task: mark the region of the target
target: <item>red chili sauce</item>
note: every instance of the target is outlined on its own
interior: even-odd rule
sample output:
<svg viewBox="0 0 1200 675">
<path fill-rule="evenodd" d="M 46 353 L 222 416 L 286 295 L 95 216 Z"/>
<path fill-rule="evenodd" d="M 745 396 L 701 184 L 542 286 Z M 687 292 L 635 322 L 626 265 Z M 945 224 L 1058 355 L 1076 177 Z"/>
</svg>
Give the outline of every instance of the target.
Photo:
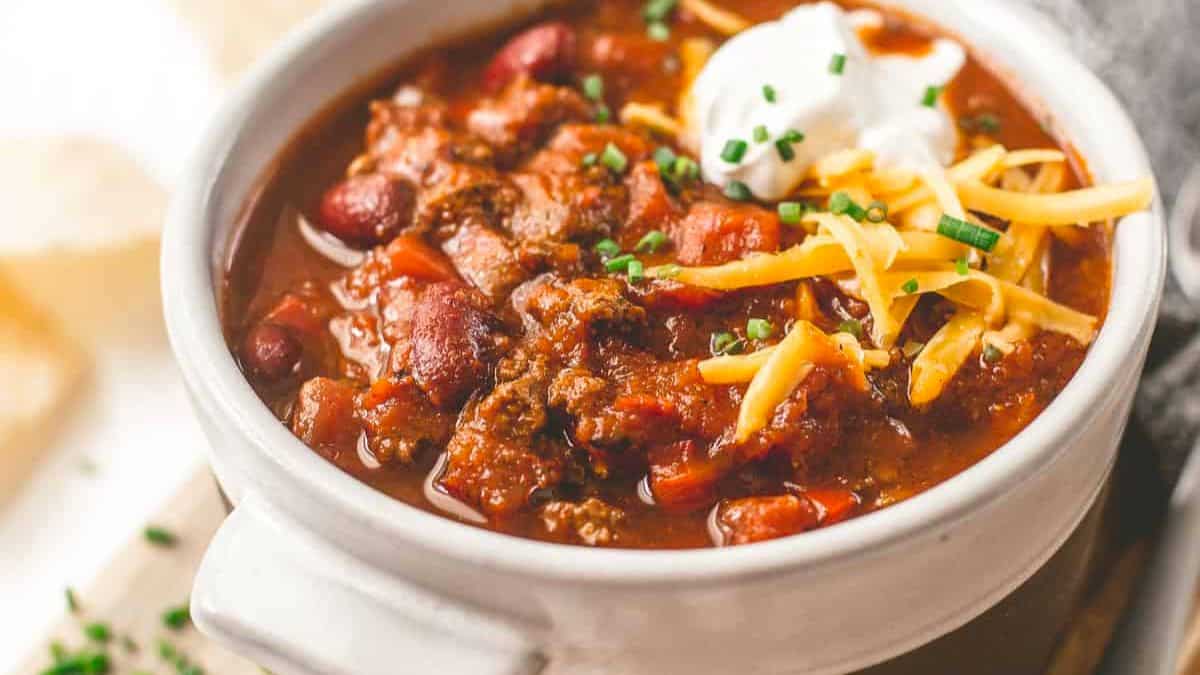
<svg viewBox="0 0 1200 675">
<path fill-rule="evenodd" d="M 723 38 L 685 11 L 677 10 L 666 41 L 651 39 L 636 0 L 597 0 L 551 11 L 516 28 L 412 58 L 381 86 L 342 97 L 292 142 L 247 208 L 224 282 L 222 308 L 229 345 L 263 402 L 314 452 L 378 490 L 414 506 L 501 532 L 554 542 L 639 548 L 682 548 L 754 542 L 822 527 L 905 500 L 965 470 L 1010 439 L 1046 407 L 1076 371 L 1087 350 L 1067 336 L 1041 332 L 995 364 L 974 355 L 935 404 L 917 410 L 907 402 L 908 358 L 896 348 L 889 368 L 870 373 L 867 393 L 848 387 L 838 371 L 817 368 L 779 409 L 771 426 L 740 445 L 731 435 L 746 386 L 712 386 L 701 381 L 696 362 L 709 357 L 713 334 L 732 331 L 751 351 L 779 341 L 796 315 L 797 281 L 727 294 L 609 272 L 594 246 L 610 238 L 628 253 L 652 230 L 667 238 L 644 263 L 714 264 L 797 244 L 804 232 L 780 224 L 773 204 L 733 203 L 712 186 L 665 182 L 652 158 L 657 147 L 681 148 L 643 129 L 596 123 L 598 104 L 584 95 L 584 76 L 600 74 L 609 111 L 628 101 L 674 103 L 681 87 L 679 44 L 688 37 Z M 1013 149 L 1060 146 L 1007 84 L 973 56 L 945 95 L 963 130 L 962 155 L 983 140 Z M 1110 288 L 1109 240 L 1104 228 L 1091 228 L 1070 245 L 1054 240 L 1047 284 L 1052 299 L 1102 317 Z M 887 12 L 884 28 L 863 35 L 874 51 L 915 53 L 927 49 L 937 29 L 915 18 Z M 819 309 L 818 325 L 829 332 L 848 320 L 869 320 L 866 305 L 826 279 L 808 280 Z M 949 314 L 945 301 L 924 297 L 899 342 L 928 340 Z M 724 5 L 755 21 L 774 19 L 796 4 L 793 0 L 748 0 Z M 777 330 L 763 341 L 745 336 L 749 318 L 767 319 Z M 601 158 L 610 142 L 628 163 L 617 171 Z M 1077 162 L 1071 184 L 1087 181 Z"/>
</svg>

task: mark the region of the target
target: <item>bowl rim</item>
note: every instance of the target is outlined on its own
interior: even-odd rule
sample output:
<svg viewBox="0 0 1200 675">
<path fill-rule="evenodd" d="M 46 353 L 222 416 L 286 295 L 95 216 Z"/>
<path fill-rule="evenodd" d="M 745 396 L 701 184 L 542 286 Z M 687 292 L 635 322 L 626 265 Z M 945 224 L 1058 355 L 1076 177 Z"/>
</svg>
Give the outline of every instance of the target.
<svg viewBox="0 0 1200 675">
<path fill-rule="evenodd" d="M 1085 428 L 1136 362 L 1152 331 L 1166 270 L 1164 209 L 1157 195 L 1152 211 L 1125 217 L 1114 241 L 1112 292 L 1107 317 L 1083 364 L 1057 398 L 1017 436 L 965 471 L 911 499 L 832 527 L 755 545 L 716 549 L 664 550 L 595 549 L 534 541 L 478 528 L 418 509 L 377 491 L 312 452 L 271 414 L 244 378 L 226 344 L 215 298 L 214 258 L 217 226 L 214 204 L 261 93 L 283 80 L 310 44 L 338 33 L 383 0 L 355 0 L 325 9 L 293 32 L 242 80 L 209 126 L 173 195 L 162 243 L 162 285 L 165 317 L 172 346 L 195 403 L 230 426 L 312 498 L 397 543 L 415 546 L 456 560 L 514 574 L 582 583 L 674 585 L 771 575 L 838 564 L 852 558 L 880 555 L 910 539 L 952 526 L 994 502 L 1053 463 L 1076 430 Z M 964 0 L 908 0 L 899 5 L 941 26 L 946 24 L 912 6 L 921 4 L 972 15 L 968 22 L 982 37 L 1016 25 L 1026 31 L 1002 31 L 1014 51 L 988 65 L 1012 68 L 1011 59 L 1024 59 L 1026 71 L 1036 62 L 1039 73 L 1057 82 L 1072 81 L 1071 97 L 1088 99 L 1087 114 L 1103 124 L 1105 144 L 1123 147 L 1121 167 L 1092 164 L 1093 171 L 1152 175 L 1147 153 L 1131 120 L 1108 88 L 1044 31 L 1030 31 L 1031 19 L 1007 3 Z M 1060 109 L 1048 105 L 1046 83 L 1039 87 L 1025 76 L 1020 83 L 1062 120 Z M 969 47 L 993 59 L 979 37 L 957 26 L 947 31 L 964 36 Z M 1145 228 L 1154 236 L 1122 237 L 1120 233 Z"/>
</svg>

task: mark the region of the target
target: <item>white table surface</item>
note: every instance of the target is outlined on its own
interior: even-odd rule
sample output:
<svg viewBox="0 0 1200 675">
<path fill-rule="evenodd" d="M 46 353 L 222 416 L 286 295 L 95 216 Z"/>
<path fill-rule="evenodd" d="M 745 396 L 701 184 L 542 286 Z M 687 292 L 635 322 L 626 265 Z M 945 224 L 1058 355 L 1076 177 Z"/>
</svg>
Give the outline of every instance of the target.
<svg viewBox="0 0 1200 675">
<path fill-rule="evenodd" d="M 11 672 L 62 610 L 64 586 L 84 586 L 125 539 L 136 534 L 146 521 L 202 461 L 203 438 L 193 420 L 163 332 L 152 328 L 129 343 L 94 346 L 89 392 L 73 405 L 66 427 L 57 434 L 22 491 L 0 505 L 0 672 Z M 168 0 L 4 0 L 0 12 L 0 137 L 66 134 L 99 136 L 128 150 L 151 176 L 167 189 L 179 174 L 188 149 L 219 99 L 220 83 L 202 43 L 174 12 Z"/>
</svg>

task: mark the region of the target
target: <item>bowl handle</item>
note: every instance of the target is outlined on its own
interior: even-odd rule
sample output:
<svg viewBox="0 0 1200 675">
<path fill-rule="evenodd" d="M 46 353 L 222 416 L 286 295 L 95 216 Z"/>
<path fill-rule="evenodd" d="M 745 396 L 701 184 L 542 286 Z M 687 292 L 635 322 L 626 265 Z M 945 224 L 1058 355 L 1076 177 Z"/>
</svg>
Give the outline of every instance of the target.
<svg viewBox="0 0 1200 675">
<path fill-rule="evenodd" d="M 441 675 L 531 675 L 541 670 L 542 662 L 518 630 L 396 577 L 372 569 L 354 557 L 334 549 L 253 493 L 247 493 L 219 530 L 207 551 L 195 579 L 191 603 L 192 620 L 203 633 L 279 675 L 394 675 L 398 673 L 437 673 Z"/>
</svg>

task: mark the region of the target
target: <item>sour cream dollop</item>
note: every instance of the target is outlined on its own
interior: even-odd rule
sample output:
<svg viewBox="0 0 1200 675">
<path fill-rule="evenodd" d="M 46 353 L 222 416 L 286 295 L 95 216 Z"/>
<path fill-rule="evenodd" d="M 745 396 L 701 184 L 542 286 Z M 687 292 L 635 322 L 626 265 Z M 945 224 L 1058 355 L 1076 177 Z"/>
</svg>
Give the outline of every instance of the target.
<svg viewBox="0 0 1200 675">
<path fill-rule="evenodd" d="M 869 10 L 849 13 L 829 2 L 800 6 L 776 21 L 759 24 L 731 38 L 715 52 L 693 84 L 691 99 L 694 140 L 698 142 L 706 180 L 722 186 L 740 180 L 761 200 L 782 200 L 802 181 L 815 161 L 835 151 L 857 147 L 875 151 L 878 165 L 921 169 L 935 163 L 944 167 L 953 160 L 958 141 L 956 123 L 941 104 L 933 108 L 922 105 L 928 87 L 950 83 L 967 59 L 963 47 L 950 39 L 936 39 L 928 53 L 917 57 L 905 55 L 871 55 L 858 35 L 857 27 L 881 18 Z M 796 157 L 785 161 L 774 143 L 792 129 L 805 135 L 804 141 L 792 145 Z M 730 162 L 721 156 L 729 140 L 742 140 L 750 145 L 740 161 Z M 847 57 L 841 75 L 831 72 L 831 62 L 838 53 Z M 753 130 L 761 125 L 767 129 L 768 141 L 756 143 Z M 764 85 L 775 89 L 774 103 L 764 95 Z"/>
</svg>

